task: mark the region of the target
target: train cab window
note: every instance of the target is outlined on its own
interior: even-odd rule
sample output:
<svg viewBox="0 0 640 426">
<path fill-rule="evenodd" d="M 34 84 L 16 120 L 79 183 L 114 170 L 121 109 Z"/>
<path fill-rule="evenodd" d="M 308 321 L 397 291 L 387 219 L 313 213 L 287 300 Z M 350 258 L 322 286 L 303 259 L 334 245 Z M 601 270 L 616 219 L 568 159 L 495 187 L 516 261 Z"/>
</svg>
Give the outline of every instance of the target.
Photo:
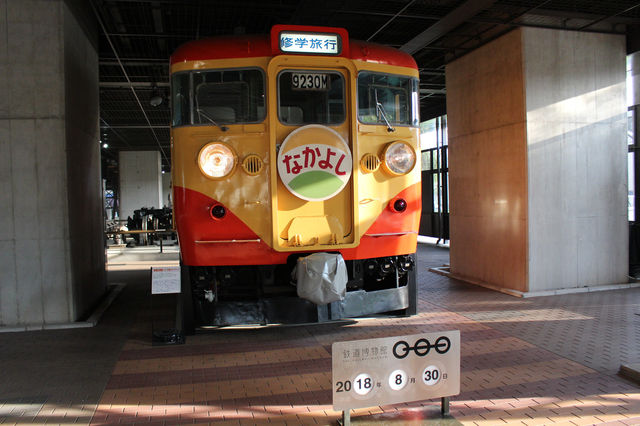
<svg viewBox="0 0 640 426">
<path fill-rule="evenodd" d="M 278 96 L 279 104 L 278 113 L 280 121 L 285 125 L 324 124 L 335 125 L 345 122 L 345 86 L 342 74 L 328 71 L 324 72 L 300 70 L 288 70 L 280 73 L 278 79 Z"/>
<path fill-rule="evenodd" d="M 365 124 L 397 125 L 418 126 L 418 80 L 410 77 L 370 72 L 361 72 L 358 76 L 357 90 L 358 106 L 358 120 Z"/>
<path fill-rule="evenodd" d="M 194 124 L 228 124 L 257 122 L 264 120 L 264 78 L 261 71 L 254 69 L 246 70 L 223 70 L 199 72 L 194 73 Z"/>
<path fill-rule="evenodd" d="M 255 123 L 263 121 L 265 117 L 265 85 L 263 72 L 257 69 L 234 69 L 230 70 L 217 70 L 178 74 L 173 76 L 173 125 L 197 124 L 214 125 L 249 123 Z M 191 88 L 185 91 L 185 87 Z"/>
</svg>

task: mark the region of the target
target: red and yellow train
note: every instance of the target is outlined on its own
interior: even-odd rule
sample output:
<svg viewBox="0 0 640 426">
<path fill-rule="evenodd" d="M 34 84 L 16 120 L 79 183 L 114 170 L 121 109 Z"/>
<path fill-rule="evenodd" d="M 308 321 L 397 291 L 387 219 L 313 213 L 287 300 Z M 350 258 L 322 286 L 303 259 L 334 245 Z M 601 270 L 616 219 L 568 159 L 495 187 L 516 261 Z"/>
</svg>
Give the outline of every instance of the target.
<svg viewBox="0 0 640 426">
<path fill-rule="evenodd" d="M 172 114 L 171 144 L 174 216 L 180 242 L 184 305 L 188 325 L 205 326 L 256 323 L 308 323 L 387 312 L 411 314 L 416 312 L 416 275 L 415 256 L 421 206 L 419 154 L 418 71 L 412 56 L 388 47 L 349 39 L 347 31 L 339 28 L 276 25 L 266 36 L 234 36 L 205 39 L 184 44 L 171 56 Z M 295 268 L 305 257 L 318 252 L 331 254 L 333 260 L 344 264 L 347 272 L 346 291 L 336 300 L 325 303 L 298 298 Z M 319 266 L 334 268 L 334 263 Z"/>
</svg>

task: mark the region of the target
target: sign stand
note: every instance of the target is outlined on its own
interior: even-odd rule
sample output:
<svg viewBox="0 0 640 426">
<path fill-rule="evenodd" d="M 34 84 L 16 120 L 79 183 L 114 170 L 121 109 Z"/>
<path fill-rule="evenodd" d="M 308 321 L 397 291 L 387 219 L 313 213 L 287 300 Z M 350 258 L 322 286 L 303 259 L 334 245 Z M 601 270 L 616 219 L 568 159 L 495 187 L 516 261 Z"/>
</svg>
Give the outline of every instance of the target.
<svg viewBox="0 0 640 426">
<path fill-rule="evenodd" d="M 446 417 L 450 415 L 449 410 L 449 397 L 442 397 L 441 400 L 441 415 L 442 417 Z"/>
<path fill-rule="evenodd" d="M 441 397 L 441 416 L 444 418 L 450 416 L 449 407 L 449 401 L 450 403 L 449 397 Z M 342 426 L 351 426 L 350 419 L 350 409 L 346 409 L 342 411 Z"/>
<path fill-rule="evenodd" d="M 349 426 L 351 425 L 350 420 L 350 409 L 347 409 L 342 412 L 342 425 L 345 426 Z"/>
<path fill-rule="evenodd" d="M 180 266 L 151 267 L 151 304 L 152 326 L 152 345 L 169 345 L 184 344 L 185 340 L 182 328 L 183 316 L 181 299 L 180 276 Z M 156 314 L 153 303 L 154 299 L 164 298 L 165 302 L 168 302 L 167 297 L 175 299 L 175 301 L 160 304 L 159 311 L 163 312 L 163 318 L 165 311 L 171 309 L 175 314 L 175 324 L 172 324 L 170 320 L 157 321 L 163 323 L 161 327 L 156 331 Z"/>
</svg>

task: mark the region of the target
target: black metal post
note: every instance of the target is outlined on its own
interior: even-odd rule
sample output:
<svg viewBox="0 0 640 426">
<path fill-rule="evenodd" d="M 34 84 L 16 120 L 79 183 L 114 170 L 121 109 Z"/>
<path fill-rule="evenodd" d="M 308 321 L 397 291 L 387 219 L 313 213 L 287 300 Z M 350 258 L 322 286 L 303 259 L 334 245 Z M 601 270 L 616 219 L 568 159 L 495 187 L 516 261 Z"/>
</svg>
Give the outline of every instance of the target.
<svg viewBox="0 0 640 426">
<path fill-rule="evenodd" d="M 441 415 L 442 417 L 446 417 L 449 416 L 449 397 L 442 397 L 441 400 Z"/>
</svg>

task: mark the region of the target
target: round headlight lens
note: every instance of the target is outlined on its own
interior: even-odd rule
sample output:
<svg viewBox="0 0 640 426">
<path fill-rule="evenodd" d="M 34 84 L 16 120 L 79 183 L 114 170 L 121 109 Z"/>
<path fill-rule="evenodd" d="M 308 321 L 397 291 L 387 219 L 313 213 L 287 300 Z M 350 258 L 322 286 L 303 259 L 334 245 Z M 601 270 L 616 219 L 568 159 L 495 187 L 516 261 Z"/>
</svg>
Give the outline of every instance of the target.
<svg viewBox="0 0 640 426">
<path fill-rule="evenodd" d="M 230 174 L 235 168 L 237 161 L 237 157 L 233 150 L 227 145 L 220 143 L 210 143 L 202 148 L 198 156 L 198 164 L 202 172 L 207 176 L 215 179 L 224 177 Z"/>
<path fill-rule="evenodd" d="M 415 165 L 416 161 L 416 157 L 415 152 L 411 146 L 405 142 L 397 141 L 389 144 L 385 149 L 383 155 L 385 168 L 391 173 L 397 175 L 405 174 L 411 171 Z"/>
</svg>

